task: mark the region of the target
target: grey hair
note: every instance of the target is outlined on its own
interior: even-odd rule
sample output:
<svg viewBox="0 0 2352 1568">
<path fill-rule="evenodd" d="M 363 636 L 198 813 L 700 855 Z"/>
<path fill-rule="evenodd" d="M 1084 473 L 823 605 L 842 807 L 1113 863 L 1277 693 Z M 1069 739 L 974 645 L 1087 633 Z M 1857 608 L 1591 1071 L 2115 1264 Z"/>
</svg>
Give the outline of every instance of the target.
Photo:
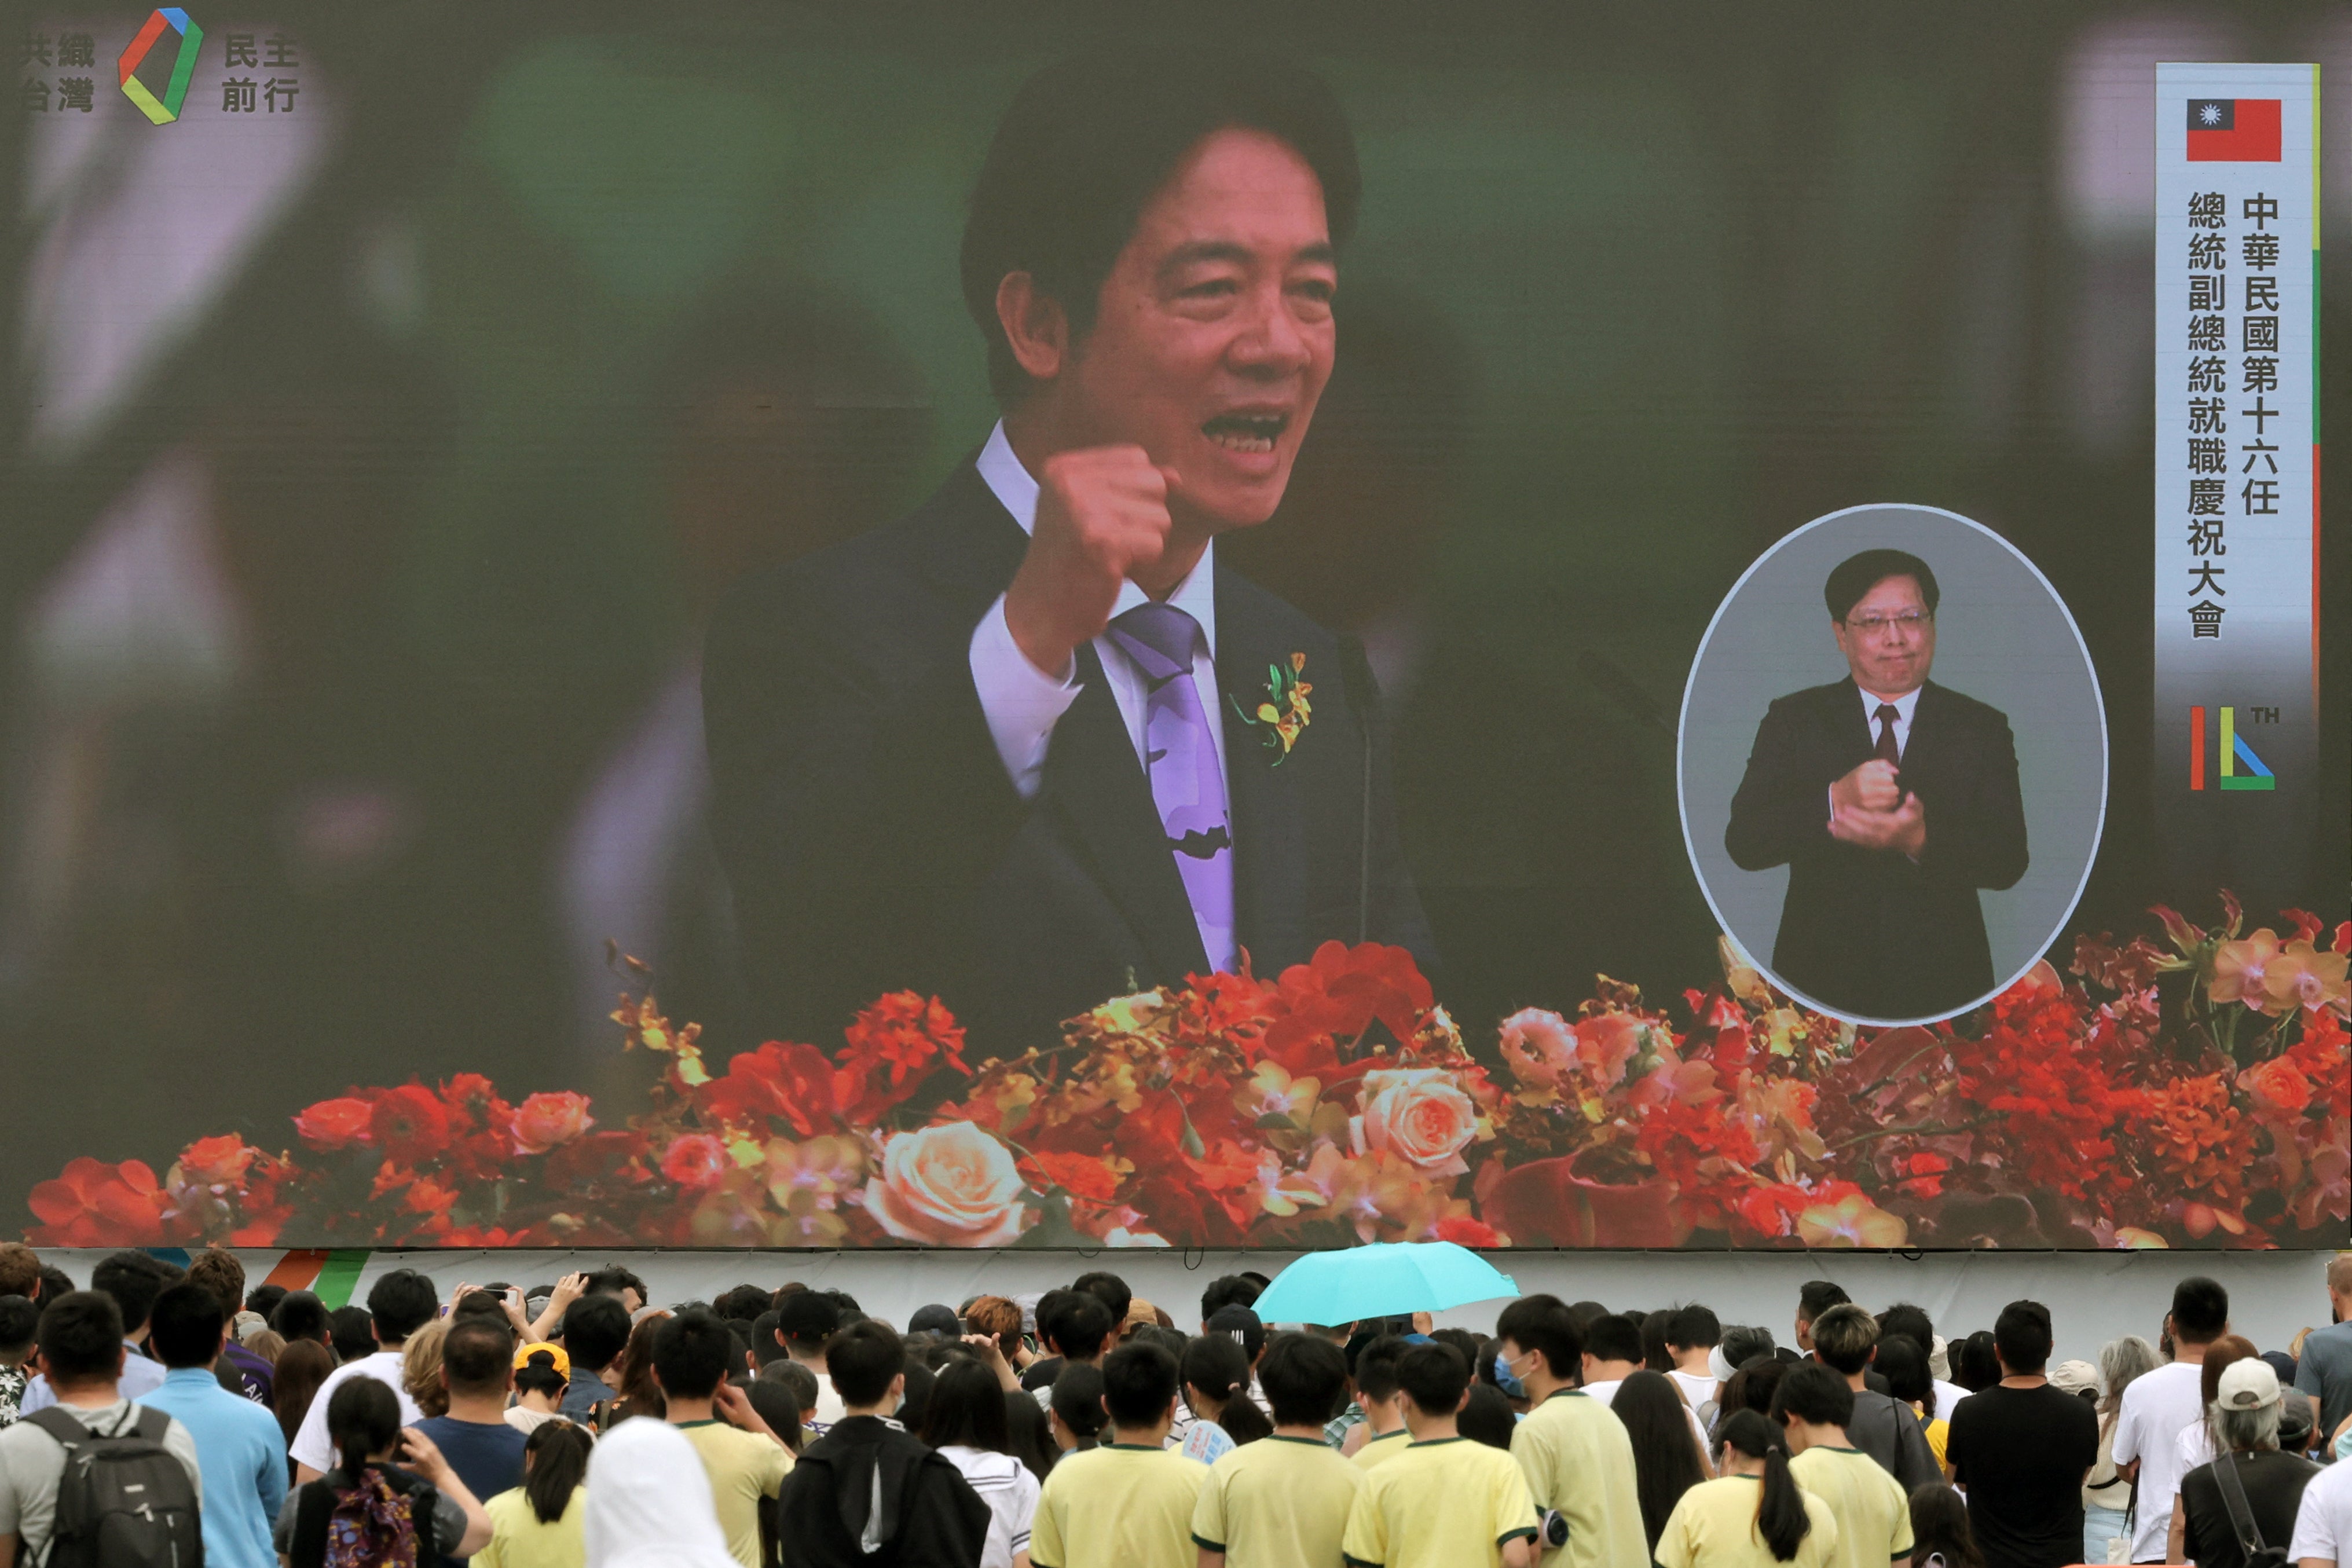
<svg viewBox="0 0 2352 1568">
<path fill-rule="evenodd" d="M 2210 1407 L 2210 1426 L 2217 1453 L 2243 1452 L 2276 1449 L 2284 1402 L 2279 1400 L 2252 1409 L 2223 1406 L 2217 1399 Z"/>
<path fill-rule="evenodd" d="M 2160 1363 L 2157 1350 L 2147 1340 L 2137 1335 L 2126 1335 L 2106 1344 L 2100 1352 L 2099 1365 L 2103 1394 L 2096 1405 L 2102 1417 L 2117 1412 L 2125 1388 L 2138 1377 L 2155 1369 Z"/>
</svg>

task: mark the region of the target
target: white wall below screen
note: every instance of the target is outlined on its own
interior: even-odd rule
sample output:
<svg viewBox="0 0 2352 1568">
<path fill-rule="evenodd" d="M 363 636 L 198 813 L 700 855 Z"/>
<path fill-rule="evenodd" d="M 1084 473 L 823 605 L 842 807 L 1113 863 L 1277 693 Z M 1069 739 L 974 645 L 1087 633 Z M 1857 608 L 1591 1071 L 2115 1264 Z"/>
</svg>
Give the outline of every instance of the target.
<svg viewBox="0 0 2352 1568">
<path fill-rule="evenodd" d="M 2104 1342 L 2130 1331 L 2156 1340 L 2177 1280 L 2199 1273 L 2219 1279 L 2230 1291 L 2234 1328 L 2263 1350 L 2284 1349 L 2298 1330 L 2330 1321 L 2323 1278 L 2328 1252 L 2150 1252 L 2077 1254 L 1987 1252 L 1904 1256 L 1830 1252 L 1716 1254 L 1532 1252 L 1492 1255 L 1526 1294 L 1544 1291 L 1628 1310 L 1700 1300 L 1727 1323 L 1760 1324 L 1788 1343 L 1798 1286 L 1812 1278 L 1832 1279 L 1874 1311 L 1900 1300 L 1921 1305 L 1947 1336 L 1990 1327 L 2002 1304 L 2022 1297 L 2041 1300 L 2053 1310 L 2059 1357 L 2094 1360 Z M 1294 1254 L 1130 1249 L 1093 1254 L 1002 1252 L 747 1253 L 671 1251 L 382 1251 L 370 1256 L 352 1299 L 363 1302 L 368 1286 L 380 1273 L 406 1265 L 428 1274 L 446 1290 L 461 1282 L 541 1283 L 572 1268 L 624 1262 L 647 1281 L 656 1303 L 709 1299 L 740 1282 L 774 1286 L 793 1279 L 849 1291 L 866 1310 L 902 1327 L 918 1306 L 938 1301 L 953 1306 L 977 1293 L 1019 1295 L 1042 1291 L 1095 1268 L 1117 1271 L 1138 1295 L 1160 1306 L 1188 1332 L 1198 1329 L 1200 1290 L 1217 1275 L 1250 1268 L 1270 1275 Z M 1495 1301 L 1441 1313 L 1439 1322 L 1488 1332 L 1502 1304 Z M 42 1249 L 79 1283 L 104 1252 Z M 239 1252 L 256 1283 L 279 1260 L 278 1250 Z"/>
</svg>

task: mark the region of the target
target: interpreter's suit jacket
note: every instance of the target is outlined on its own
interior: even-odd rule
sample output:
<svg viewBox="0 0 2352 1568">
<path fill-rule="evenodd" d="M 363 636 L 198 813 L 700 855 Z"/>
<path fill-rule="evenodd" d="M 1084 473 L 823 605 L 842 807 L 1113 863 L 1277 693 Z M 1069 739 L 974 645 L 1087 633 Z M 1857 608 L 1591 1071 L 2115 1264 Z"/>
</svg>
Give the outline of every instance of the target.
<svg viewBox="0 0 2352 1568">
<path fill-rule="evenodd" d="M 1996 981 L 1977 889 L 2009 888 L 2028 865 L 2027 837 L 2012 735 L 2001 711 L 1930 681 L 1921 691 L 1900 765 L 1901 784 L 1917 795 L 1925 810 L 1926 841 L 1916 863 L 1898 851 L 1865 849 L 1834 838 L 1828 829 L 1830 784 L 1874 755 L 1874 736 L 1859 691 L 1851 679 L 1780 697 L 1760 723 L 1724 839 L 1733 862 L 1749 871 L 1787 864 L 1790 873 L 1771 967 L 1789 986 L 1832 1008 L 1871 1019 L 1922 1018 L 1956 1010 L 1990 991 Z"/>
</svg>

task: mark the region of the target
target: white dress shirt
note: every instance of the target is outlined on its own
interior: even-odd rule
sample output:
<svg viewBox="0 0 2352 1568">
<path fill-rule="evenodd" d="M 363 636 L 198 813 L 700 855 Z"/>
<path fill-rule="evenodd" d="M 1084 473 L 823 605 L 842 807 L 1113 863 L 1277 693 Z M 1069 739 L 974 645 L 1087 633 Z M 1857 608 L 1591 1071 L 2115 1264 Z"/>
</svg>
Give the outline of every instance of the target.
<svg viewBox="0 0 2352 1568">
<path fill-rule="evenodd" d="M 968 653 L 974 684 L 999 756 L 1022 799 L 1034 798 L 1054 728 L 1083 689 L 1074 671 L 1066 680 L 1039 672 L 1013 639 L 1001 594 L 976 626 Z M 1213 540 L 1194 567 L 1164 601 L 1190 616 L 1201 627 L 1203 638 L 1194 652 L 1192 675 L 1222 773 L 1229 777 L 1214 659 L 1216 642 Z M 1000 420 L 976 461 L 980 476 L 1025 533 L 1034 531 L 1039 486 L 1014 454 Z M 1139 763 L 1145 766 L 1148 679 L 1133 661 L 1105 635 L 1093 643 Z M 1229 932 L 1213 938 L 1205 927 L 1202 939 L 1212 968 L 1230 968 L 1236 956 Z M 1113 617 L 1150 601 L 1145 591 L 1130 581 L 1123 583 L 1112 611 Z"/>
<path fill-rule="evenodd" d="M 1885 698 L 1859 689 L 1874 748 L 1876 744 L 1879 728 L 1877 710 L 1882 704 L 1891 702 L 1897 710 L 1893 728 L 1899 760 L 1907 748 L 1907 740 L 1922 688 L 1916 688 L 1898 697 Z"/>
</svg>

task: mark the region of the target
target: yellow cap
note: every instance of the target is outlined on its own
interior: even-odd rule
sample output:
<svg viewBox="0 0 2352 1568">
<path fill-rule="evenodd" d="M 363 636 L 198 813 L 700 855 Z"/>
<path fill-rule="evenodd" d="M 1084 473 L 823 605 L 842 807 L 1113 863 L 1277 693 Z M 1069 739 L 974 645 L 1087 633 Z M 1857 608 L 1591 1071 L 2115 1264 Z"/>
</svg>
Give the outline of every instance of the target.
<svg viewBox="0 0 2352 1568">
<path fill-rule="evenodd" d="M 568 1383 L 570 1365 L 568 1354 L 562 1347 L 548 1342 L 541 1342 L 525 1344 L 518 1349 L 512 1364 L 518 1372 L 529 1366 L 535 1353 L 544 1352 L 551 1357 L 553 1369 Z"/>
</svg>

